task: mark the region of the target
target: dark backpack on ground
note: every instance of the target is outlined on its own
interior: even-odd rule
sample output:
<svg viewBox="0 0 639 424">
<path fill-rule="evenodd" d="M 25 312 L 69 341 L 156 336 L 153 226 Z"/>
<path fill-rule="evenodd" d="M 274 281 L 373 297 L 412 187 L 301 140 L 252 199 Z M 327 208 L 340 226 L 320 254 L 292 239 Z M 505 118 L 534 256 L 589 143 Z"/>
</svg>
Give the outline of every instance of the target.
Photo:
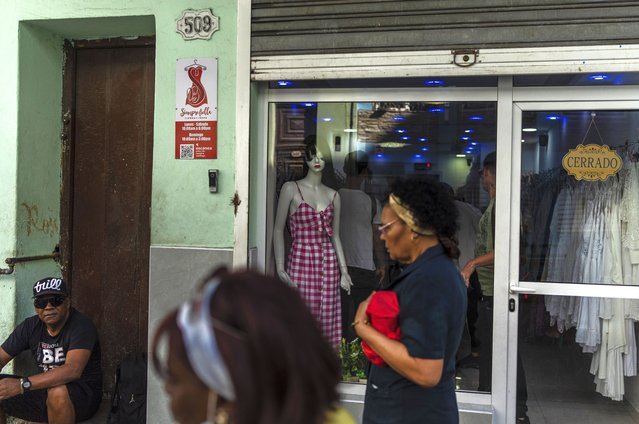
<svg viewBox="0 0 639 424">
<path fill-rule="evenodd" d="M 147 376 L 147 361 L 146 354 L 138 353 L 134 353 L 126 356 L 120 364 L 116 371 L 114 392 L 111 401 L 111 407 L 106 424 L 146 424 L 146 398 Z"/>
</svg>

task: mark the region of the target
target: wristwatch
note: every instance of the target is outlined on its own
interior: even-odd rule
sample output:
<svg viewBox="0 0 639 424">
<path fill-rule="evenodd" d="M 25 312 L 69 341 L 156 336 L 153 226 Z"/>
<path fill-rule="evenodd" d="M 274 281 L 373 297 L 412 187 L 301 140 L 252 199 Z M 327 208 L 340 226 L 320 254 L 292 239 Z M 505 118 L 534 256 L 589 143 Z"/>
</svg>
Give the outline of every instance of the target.
<svg viewBox="0 0 639 424">
<path fill-rule="evenodd" d="M 32 386 L 32 384 L 30 380 L 27 378 L 25 377 L 20 379 L 21 385 L 22 393 L 24 393 L 30 390 Z"/>
</svg>

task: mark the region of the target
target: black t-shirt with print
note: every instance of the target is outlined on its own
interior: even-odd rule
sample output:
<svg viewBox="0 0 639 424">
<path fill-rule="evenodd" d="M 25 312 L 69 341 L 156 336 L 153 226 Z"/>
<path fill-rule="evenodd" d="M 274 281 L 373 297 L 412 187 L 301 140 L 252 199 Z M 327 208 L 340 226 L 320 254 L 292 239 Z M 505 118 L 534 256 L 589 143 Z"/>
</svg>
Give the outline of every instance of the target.
<svg viewBox="0 0 639 424">
<path fill-rule="evenodd" d="M 68 351 L 76 349 L 86 349 L 91 351 L 90 358 L 79 380 L 84 381 L 94 387 L 102 387 L 101 354 L 97 331 L 91 320 L 79 312 L 75 308 L 71 308 L 68 320 L 58 335 L 50 336 L 44 324 L 37 315 L 27 318 L 20 324 L 16 328 L 1 346 L 12 358 L 29 348 L 41 372 L 45 372 L 64 364 Z"/>
</svg>

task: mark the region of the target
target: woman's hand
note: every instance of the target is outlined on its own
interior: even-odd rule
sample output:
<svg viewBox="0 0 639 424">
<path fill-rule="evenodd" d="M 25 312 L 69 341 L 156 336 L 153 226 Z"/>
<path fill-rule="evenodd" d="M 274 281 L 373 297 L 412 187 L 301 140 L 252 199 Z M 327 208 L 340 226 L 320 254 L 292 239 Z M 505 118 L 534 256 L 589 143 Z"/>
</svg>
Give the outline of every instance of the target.
<svg viewBox="0 0 639 424">
<path fill-rule="evenodd" d="M 354 318 L 354 329 L 358 336 L 360 336 L 359 329 L 368 325 L 369 317 L 366 311 L 371 300 L 373 295 L 376 292 L 372 292 L 364 301 L 362 301 L 359 305 Z"/>
<path fill-rule="evenodd" d="M 386 270 L 385 266 L 378 266 L 377 268 L 376 266 L 375 274 L 378 286 L 382 286 L 383 281 L 385 277 L 385 274 Z"/>
</svg>

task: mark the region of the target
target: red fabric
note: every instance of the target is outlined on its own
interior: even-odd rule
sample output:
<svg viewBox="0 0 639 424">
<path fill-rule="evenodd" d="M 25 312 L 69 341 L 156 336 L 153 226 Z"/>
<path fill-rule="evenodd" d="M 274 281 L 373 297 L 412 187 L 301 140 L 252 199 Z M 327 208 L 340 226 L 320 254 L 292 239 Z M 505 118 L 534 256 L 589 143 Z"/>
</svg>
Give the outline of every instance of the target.
<svg viewBox="0 0 639 424">
<path fill-rule="evenodd" d="M 378 331 L 391 339 L 396 340 L 400 340 L 400 330 L 398 321 L 399 311 L 399 304 L 396 292 L 390 291 L 380 291 L 374 293 L 368 306 L 366 311 L 369 317 L 370 325 Z M 373 364 L 380 366 L 387 366 L 384 360 L 364 341 L 362 341 L 362 350 Z"/>
</svg>

